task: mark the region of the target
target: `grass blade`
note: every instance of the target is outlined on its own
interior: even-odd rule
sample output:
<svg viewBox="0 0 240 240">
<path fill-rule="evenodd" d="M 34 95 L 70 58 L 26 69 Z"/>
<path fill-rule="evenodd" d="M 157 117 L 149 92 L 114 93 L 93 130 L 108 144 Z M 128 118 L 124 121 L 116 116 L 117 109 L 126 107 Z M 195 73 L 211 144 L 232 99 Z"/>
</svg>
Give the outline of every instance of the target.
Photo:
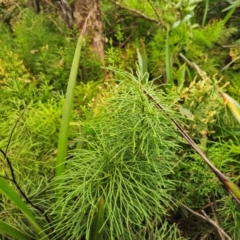
<svg viewBox="0 0 240 240">
<path fill-rule="evenodd" d="M 166 41 L 165 52 L 165 56 L 166 72 L 166 79 L 167 87 L 170 88 L 172 87 L 172 75 L 171 58 L 169 42 L 169 32 L 167 29 L 166 36 Z"/>
<path fill-rule="evenodd" d="M 56 173 L 55 177 L 61 176 L 64 171 L 65 167 L 64 165 L 67 149 L 68 132 L 69 128 L 69 124 L 71 113 L 72 107 L 73 95 L 78 69 L 80 56 L 81 48 L 83 43 L 83 39 L 81 35 L 78 40 L 72 65 L 72 67 L 69 79 L 67 91 L 64 106 L 61 125 L 59 136 L 58 146 L 57 159 Z"/>
<path fill-rule="evenodd" d="M 78 40 L 75 51 L 73 60 L 70 74 L 68 84 L 65 100 L 63 111 L 61 124 L 58 143 L 57 159 L 55 177 L 59 177 L 64 173 L 65 169 L 65 162 L 67 150 L 68 133 L 69 129 L 69 123 L 71 114 L 74 91 L 76 81 L 78 72 L 81 53 L 81 49 L 83 45 L 84 41 L 84 36 L 86 29 L 86 23 L 92 12 L 90 12 L 86 20 L 81 33 L 78 39 Z M 62 181 L 58 178 L 56 181 L 56 198 L 58 199 L 62 194 L 58 187 L 61 182 Z"/>
<path fill-rule="evenodd" d="M 18 195 L 8 184 L 4 179 L 0 178 L 0 192 L 13 202 L 21 211 L 31 224 L 35 229 L 39 235 L 42 239 L 49 239 L 41 227 L 36 220 L 34 216 L 27 206 Z"/>
<path fill-rule="evenodd" d="M 3 222 L 0 219 L 0 233 L 1 233 L 8 236 L 12 237 L 17 240 L 30 240 L 30 238 L 26 235 L 15 228 L 8 224 Z"/>
<path fill-rule="evenodd" d="M 232 113 L 238 122 L 240 123 L 240 104 L 235 100 L 227 94 L 223 92 L 220 92 L 221 95 L 225 100 Z"/>
<path fill-rule="evenodd" d="M 147 60 L 147 56 L 145 48 L 143 43 L 142 42 L 142 47 L 141 49 L 137 49 L 137 54 L 139 66 L 140 74 L 141 78 L 145 84 L 147 82 L 148 78 L 147 73 L 148 75 Z"/>
<path fill-rule="evenodd" d="M 225 25 L 234 13 L 236 9 L 240 6 L 240 0 L 239 0 L 232 2 L 229 7 L 226 8 L 221 12 L 228 11 L 226 15 L 223 19 L 222 21 L 224 25 Z"/>
<path fill-rule="evenodd" d="M 93 217 L 90 230 L 90 238 L 88 239 L 94 240 L 98 240 L 102 239 L 102 229 L 101 229 L 103 225 L 104 213 L 104 201 L 103 197 L 101 197 L 98 202 L 97 205 L 97 212 L 95 216 Z"/>
<path fill-rule="evenodd" d="M 202 26 L 205 26 L 205 24 L 207 16 L 209 5 L 209 0 L 205 0 L 205 4 L 204 13 L 202 21 Z"/>
</svg>

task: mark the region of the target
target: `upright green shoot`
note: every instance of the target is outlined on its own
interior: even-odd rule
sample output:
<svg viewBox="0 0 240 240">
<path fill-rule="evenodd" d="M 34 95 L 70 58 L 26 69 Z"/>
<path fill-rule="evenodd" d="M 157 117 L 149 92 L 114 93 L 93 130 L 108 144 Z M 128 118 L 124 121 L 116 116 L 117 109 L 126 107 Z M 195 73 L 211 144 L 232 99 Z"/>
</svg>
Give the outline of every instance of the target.
<svg viewBox="0 0 240 240">
<path fill-rule="evenodd" d="M 138 59 L 139 69 L 140 76 L 144 83 L 146 83 L 148 79 L 148 75 L 147 60 L 147 56 L 146 51 L 144 46 L 143 44 L 141 49 L 137 49 L 137 55 Z"/>
<path fill-rule="evenodd" d="M 172 84 L 172 74 L 171 57 L 169 41 L 169 31 L 168 29 L 166 33 L 165 52 L 165 56 L 166 72 L 166 81 L 168 88 L 171 88 Z"/>
<path fill-rule="evenodd" d="M 87 18 L 82 31 L 78 39 L 77 45 L 75 51 L 68 83 L 67 91 L 63 110 L 62 119 L 59 136 L 58 145 L 57 159 L 55 177 L 57 178 L 56 183 L 56 198 L 58 199 L 62 194 L 58 187 L 61 182 L 60 178 L 59 177 L 64 173 L 65 169 L 65 161 L 67 150 L 67 144 L 69 127 L 69 123 L 72 109 L 72 105 L 74 93 L 74 90 L 78 72 L 81 52 L 81 49 L 83 45 L 84 41 L 84 35 L 86 28 L 86 23 L 88 19 L 89 18 Z M 91 13 L 91 11 L 88 16 L 89 17 Z"/>
<path fill-rule="evenodd" d="M 204 13 L 202 21 L 202 26 L 205 26 L 206 20 L 207 15 L 209 6 L 209 0 L 205 0 L 205 4 Z"/>
</svg>

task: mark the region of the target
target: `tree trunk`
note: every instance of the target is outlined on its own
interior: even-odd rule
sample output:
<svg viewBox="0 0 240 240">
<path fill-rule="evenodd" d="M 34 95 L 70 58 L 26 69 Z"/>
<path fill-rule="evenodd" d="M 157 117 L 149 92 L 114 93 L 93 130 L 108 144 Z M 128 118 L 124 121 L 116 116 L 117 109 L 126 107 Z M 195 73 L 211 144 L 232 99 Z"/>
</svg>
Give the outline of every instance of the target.
<svg viewBox="0 0 240 240">
<path fill-rule="evenodd" d="M 82 28 L 90 11 L 92 11 L 90 17 L 88 18 L 86 31 L 86 35 L 90 41 L 91 50 L 92 50 L 94 55 L 100 60 L 103 61 L 104 57 L 104 53 L 103 34 L 103 29 L 101 15 L 100 4 L 100 0 L 75 0 L 75 21 L 77 25 L 77 28 L 81 31 Z"/>
</svg>

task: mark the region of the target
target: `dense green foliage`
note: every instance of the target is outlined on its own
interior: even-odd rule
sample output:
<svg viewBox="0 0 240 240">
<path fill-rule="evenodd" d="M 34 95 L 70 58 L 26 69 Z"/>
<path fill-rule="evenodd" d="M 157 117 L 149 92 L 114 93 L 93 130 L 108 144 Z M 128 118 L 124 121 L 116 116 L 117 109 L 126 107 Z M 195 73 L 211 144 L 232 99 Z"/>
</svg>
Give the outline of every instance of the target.
<svg viewBox="0 0 240 240">
<path fill-rule="evenodd" d="M 3 20 L 0 24 L 0 147 L 3 151 L 0 156 L 0 175 L 25 202 L 43 230 L 42 236 L 36 236 L 37 227 L 33 225 L 24 212 L 1 191 L 0 200 L 0 239 L 8 239 L 1 228 L 14 228 L 20 239 L 46 239 L 45 233 L 49 235 L 49 239 L 93 239 L 89 236 L 100 236 L 104 239 L 224 239 L 221 229 L 233 239 L 238 240 L 240 235 L 240 206 L 226 190 L 201 158 L 180 135 L 171 119 L 176 120 L 189 134 L 216 167 L 234 183 L 240 187 L 239 138 L 239 125 L 226 106 L 219 91 L 227 92 L 236 99 L 240 101 L 239 72 L 239 48 L 238 9 L 233 5 L 214 0 L 204 1 L 173 0 L 169 1 L 148 0 L 114 1 L 102 0 L 101 4 L 105 41 L 105 70 L 99 67 L 103 64 L 95 59 L 89 48 L 87 39 L 82 49 L 69 126 L 65 170 L 56 179 L 55 172 L 60 128 L 64 102 L 73 57 L 78 35 L 75 30 L 68 29 L 61 18 L 50 10 L 37 14 L 23 3 L 19 7 L 3 5 L 0 15 Z M 20 193 L 12 177 L 11 169 L 7 160 L 11 162 L 18 184 L 33 204 L 46 211 L 49 222 L 43 213 L 32 206 Z M 144 89 L 151 93 L 158 102 L 164 106 L 166 112 L 159 110 L 144 93 Z M 200 214 L 206 214 L 216 223 L 217 227 L 188 211 L 185 206 Z M 55 191 L 63 193 L 55 196 Z"/>
</svg>

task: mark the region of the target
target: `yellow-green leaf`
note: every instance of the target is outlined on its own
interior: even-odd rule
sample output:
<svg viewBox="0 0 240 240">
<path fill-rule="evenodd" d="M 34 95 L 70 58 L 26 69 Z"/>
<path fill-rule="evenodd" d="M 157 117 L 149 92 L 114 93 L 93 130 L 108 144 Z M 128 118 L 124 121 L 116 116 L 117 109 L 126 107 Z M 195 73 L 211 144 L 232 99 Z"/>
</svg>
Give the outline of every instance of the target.
<svg viewBox="0 0 240 240">
<path fill-rule="evenodd" d="M 223 92 L 220 92 L 221 96 L 224 98 L 232 113 L 238 122 L 240 123 L 240 104 L 234 99 L 227 94 Z"/>
</svg>

